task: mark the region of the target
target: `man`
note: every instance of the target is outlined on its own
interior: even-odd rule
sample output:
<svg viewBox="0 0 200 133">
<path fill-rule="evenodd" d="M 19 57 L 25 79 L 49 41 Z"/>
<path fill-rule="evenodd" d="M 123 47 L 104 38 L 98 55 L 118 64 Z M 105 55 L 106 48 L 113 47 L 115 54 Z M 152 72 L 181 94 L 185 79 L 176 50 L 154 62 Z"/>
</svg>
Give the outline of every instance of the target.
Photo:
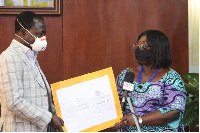
<svg viewBox="0 0 200 133">
<path fill-rule="evenodd" d="M 46 33 L 46 26 L 43 18 L 35 13 L 29 11 L 25 11 L 18 15 L 15 21 L 15 36 L 10 45 L 0 56 L 0 81 L 1 115 L 1 121 L 0 130 L 8 132 L 44 132 L 48 130 L 49 125 L 59 131 L 63 131 L 62 127 L 64 123 L 61 118 L 57 117 L 53 103 L 52 105 L 51 91 L 50 87 L 38 63 L 36 58 L 39 51 L 45 51 L 47 44 L 45 35 Z"/>
</svg>

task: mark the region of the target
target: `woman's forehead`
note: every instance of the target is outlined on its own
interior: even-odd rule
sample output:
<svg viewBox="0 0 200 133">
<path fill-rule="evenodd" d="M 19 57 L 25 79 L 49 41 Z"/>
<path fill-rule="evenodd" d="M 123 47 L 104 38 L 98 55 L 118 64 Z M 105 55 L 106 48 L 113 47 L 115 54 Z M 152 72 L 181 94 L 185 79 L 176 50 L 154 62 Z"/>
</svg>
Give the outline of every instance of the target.
<svg viewBox="0 0 200 133">
<path fill-rule="evenodd" d="M 138 40 L 141 41 L 146 41 L 147 37 L 147 35 L 145 35 L 141 36 L 142 37 Z"/>
</svg>

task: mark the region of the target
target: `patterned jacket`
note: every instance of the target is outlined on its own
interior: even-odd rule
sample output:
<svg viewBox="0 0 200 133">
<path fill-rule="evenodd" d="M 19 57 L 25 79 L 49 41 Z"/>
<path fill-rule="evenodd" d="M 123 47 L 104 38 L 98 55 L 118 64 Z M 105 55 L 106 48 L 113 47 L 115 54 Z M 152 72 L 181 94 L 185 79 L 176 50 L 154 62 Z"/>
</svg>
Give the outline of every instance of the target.
<svg viewBox="0 0 200 133">
<path fill-rule="evenodd" d="M 38 132 L 47 131 L 47 127 L 50 122 L 52 117 L 52 113 L 55 113 L 55 108 L 52 103 L 51 90 L 49 85 L 37 61 L 36 60 L 36 64 L 43 79 L 43 82 L 39 77 L 39 73 L 31 63 L 27 56 L 23 51 L 21 47 L 18 46 L 12 41 L 11 45 L 1 54 L 0 59 L 0 92 L 1 110 L 0 131 L 2 126 L 3 132 Z"/>
</svg>

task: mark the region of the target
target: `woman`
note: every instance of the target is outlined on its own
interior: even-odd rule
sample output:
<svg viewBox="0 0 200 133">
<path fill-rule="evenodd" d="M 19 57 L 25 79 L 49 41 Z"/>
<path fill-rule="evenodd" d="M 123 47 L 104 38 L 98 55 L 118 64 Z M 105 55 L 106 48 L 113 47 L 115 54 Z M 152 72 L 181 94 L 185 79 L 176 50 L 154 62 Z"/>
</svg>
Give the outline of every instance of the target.
<svg viewBox="0 0 200 133">
<path fill-rule="evenodd" d="M 140 127 L 142 132 L 165 132 L 170 131 L 179 132 L 184 131 L 184 127 L 182 121 L 185 108 L 186 96 L 186 91 L 184 86 L 184 82 L 179 74 L 174 70 L 170 68 L 171 63 L 172 61 L 170 53 L 170 44 L 167 36 L 163 33 L 159 31 L 155 30 L 147 30 L 139 35 L 137 43 L 133 45 L 135 48 L 135 57 L 139 65 L 134 67 L 130 67 L 122 71 L 118 76 L 116 82 L 119 95 L 120 97 L 122 94 L 123 81 L 127 72 L 132 72 L 135 74 L 135 78 L 133 82 L 134 86 L 134 90 L 128 93 L 128 95 L 131 99 L 132 104 L 134 108 L 135 114 L 138 119 Z M 121 120 L 121 123 L 117 123 L 113 126 L 120 131 L 127 132 L 125 131 L 132 132 L 137 131 L 136 125 L 132 116 L 128 103 L 126 103 L 126 107 L 123 111 L 124 116 Z"/>
</svg>

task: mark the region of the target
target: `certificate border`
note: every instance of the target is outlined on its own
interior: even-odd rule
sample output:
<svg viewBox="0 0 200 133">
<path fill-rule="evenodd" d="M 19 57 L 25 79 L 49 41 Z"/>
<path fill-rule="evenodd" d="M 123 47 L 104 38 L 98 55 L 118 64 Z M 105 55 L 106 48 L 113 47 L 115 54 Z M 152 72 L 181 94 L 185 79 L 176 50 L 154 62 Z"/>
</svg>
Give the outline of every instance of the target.
<svg viewBox="0 0 200 133">
<path fill-rule="evenodd" d="M 120 122 L 120 118 L 122 118 L 123 117 L 121 107 L 117 90 L 114 76 L 113 72 L 112 67 L 108 67 L 110 68 L 103 69 L 95 72 L 90 73 L 80 76 L 66 80 L 51 84 L 52 91 L 54 103 L 56 108 L 57 114 L 58 116 L 62 118 L 60 107 L 58 101 L 57 95 L 56 94 L 56 90 L 57 90 L 71 86 L 79 83 L 87 81 L 104 76 L 108 75 L 112 91 L 113 97 L 114 97 L 115 105 L 115 106 L 117 113 L 118 118 L 111 120 L 107 122 L 103 123 L 99 125 L 94 126 L 81 131 L 79 132 L 95 132 L 100 131 L 104 129 L 108 128 L 114 125 L 115 123 Z M 63 128 L 66 133 L 67 131 L 67 129 L 64 125 Z"/>
</svg>

